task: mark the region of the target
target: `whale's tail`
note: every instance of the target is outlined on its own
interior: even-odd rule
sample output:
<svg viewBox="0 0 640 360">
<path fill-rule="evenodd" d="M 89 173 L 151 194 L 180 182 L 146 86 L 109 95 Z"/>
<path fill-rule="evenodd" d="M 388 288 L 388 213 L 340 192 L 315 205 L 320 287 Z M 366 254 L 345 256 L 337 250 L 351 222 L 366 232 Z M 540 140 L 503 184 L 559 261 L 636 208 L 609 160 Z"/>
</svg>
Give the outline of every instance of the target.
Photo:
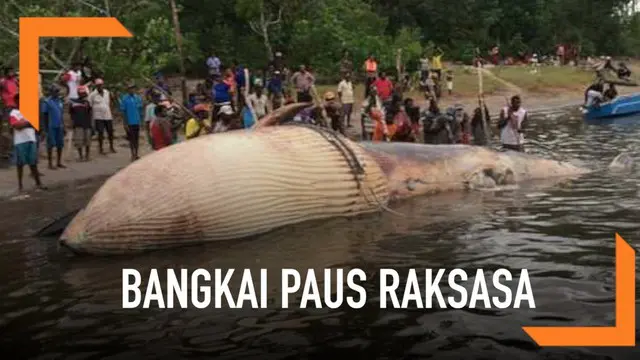
<svg viewBox="0 0 640 360">
<path fill-rule="evenodd" d="M 620 171 L 625 171 L 633 169 L 635 165 L 634 159 L 627 153 L 621 153 L 614 158 L 608 166 L 609 170 Z"/>
</svg>

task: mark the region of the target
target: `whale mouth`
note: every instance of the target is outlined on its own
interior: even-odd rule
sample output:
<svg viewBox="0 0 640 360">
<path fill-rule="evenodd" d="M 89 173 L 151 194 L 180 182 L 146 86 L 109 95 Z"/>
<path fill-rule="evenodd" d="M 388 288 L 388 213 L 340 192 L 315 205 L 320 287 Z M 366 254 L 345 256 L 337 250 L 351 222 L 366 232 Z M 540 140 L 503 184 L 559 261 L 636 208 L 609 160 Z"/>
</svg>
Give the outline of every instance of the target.
<svg viewBox="0 0 640 360">
<path fill-rule="evenodd" d="M 83 246 L 86 242 L 87 238 L 87 234 L 85 230 L 85 221 L 84 210 L 79 210 L 70 221 L 58 239 L 58 245 L 70 250 L 75 253 L 83 253 Z"/>
<path fill-rule="evenodd" d="M 65 229 L 68 225 L 78 213 L 81 209 L 76 209 L 64 215 L 59 217 L 43 227 L 37 232 L 35 234 L 36 237 L 56 237 L 62 235 Z"/>
<path fill-rule="evenodd" d="M 77 255 L 86 254 L 86 251 L 84 251 L 81 245 L 81 240 L 74 239 L 65 234 L 63 234 L 58 240 L 58 246 L 67 250 Z"/>
</svg>

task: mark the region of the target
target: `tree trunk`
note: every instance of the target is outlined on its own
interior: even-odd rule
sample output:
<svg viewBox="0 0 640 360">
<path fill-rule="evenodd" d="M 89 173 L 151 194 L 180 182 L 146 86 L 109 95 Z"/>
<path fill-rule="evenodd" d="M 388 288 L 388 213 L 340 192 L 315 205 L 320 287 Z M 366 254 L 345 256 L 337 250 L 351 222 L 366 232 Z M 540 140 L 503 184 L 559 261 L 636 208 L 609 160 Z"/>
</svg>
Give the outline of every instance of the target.
<svg viewBox="0 0 640 360">
<path fill-rule="evenodd" d="M 105 9 L 108 17 L 111 17 L 110 7 L 109 4 L 109 0 L 104 0 Z M 107 53 L 109 53 L 111 50 L 113 39 L 114 38 L 110 37 L 109 36 L 106 48 Z"/>
<path fill-rule="evenodd" d="M 176 43 L 178 49 L 179 61 L 181 76 L 181 84 L 182 96 L 183 104 L 187 102 L 188 94 L 187 96 L 186 77 L 186 73 L 182 51 L 182 37 L 180 29 L 177 6 L 176 5 L 175 0 L 170 0 L 170 3 L 172 11 L 172 16 L 174 24 Z"/>
<path fill-rule="evenodd" d="M 263 32 L 263 39 L 264 43 L 267 53 L 267 57 L 270 62 L 274 60 L 274 56 L 272 47 L 270 43 L 270 40 L 268 32 L 268 28 L 264 25 Z"/>
<path fill-rule="evenodd" d="M 260 16 L 260 27 L 262 34 L 263 40 L 267 53 L 267 57 L 271 62 L 273 59 L 273 53 L 271 45 L 268 31 L 269 25 L 265 16 L 264 7 L 261 11 Z"/>
</svg>

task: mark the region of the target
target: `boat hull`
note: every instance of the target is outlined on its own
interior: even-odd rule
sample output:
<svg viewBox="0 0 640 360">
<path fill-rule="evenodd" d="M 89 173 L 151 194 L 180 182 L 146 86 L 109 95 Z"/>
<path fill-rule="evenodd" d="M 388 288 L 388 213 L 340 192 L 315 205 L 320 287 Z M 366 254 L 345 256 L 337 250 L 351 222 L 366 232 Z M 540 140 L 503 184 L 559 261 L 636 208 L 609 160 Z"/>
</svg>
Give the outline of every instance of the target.
<svg viewBox="0 0 640 360">
<path fill-rule="evenodd" d="M 628 116 L 640 113 L 640 93 L 627 96 L 621 96 L 610 102 L 601 104 L 600 106 L 596 108 L 592 107 L 586 110 L 584 114 L 586 120 L 605 119 Z"/>
</svg>

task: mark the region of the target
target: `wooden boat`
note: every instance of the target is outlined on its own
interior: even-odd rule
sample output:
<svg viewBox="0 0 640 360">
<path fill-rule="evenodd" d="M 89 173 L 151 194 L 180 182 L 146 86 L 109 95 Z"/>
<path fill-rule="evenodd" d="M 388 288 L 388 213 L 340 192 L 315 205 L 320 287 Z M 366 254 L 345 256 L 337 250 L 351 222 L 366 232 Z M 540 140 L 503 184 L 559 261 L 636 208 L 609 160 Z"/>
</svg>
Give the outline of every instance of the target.
<svg viewBox="0 0 640 360">
<path fill-rule="evenodd" d="M 631 95 L 619 96 L 609 102 L 602 103 L 597 106 L 592 106 L 587 109 L 582 108 L 585 119 L 589 120 L 611 118 L 634 115 L 640 113 L 640 93 L 636 93 Z"/>
</svg>

